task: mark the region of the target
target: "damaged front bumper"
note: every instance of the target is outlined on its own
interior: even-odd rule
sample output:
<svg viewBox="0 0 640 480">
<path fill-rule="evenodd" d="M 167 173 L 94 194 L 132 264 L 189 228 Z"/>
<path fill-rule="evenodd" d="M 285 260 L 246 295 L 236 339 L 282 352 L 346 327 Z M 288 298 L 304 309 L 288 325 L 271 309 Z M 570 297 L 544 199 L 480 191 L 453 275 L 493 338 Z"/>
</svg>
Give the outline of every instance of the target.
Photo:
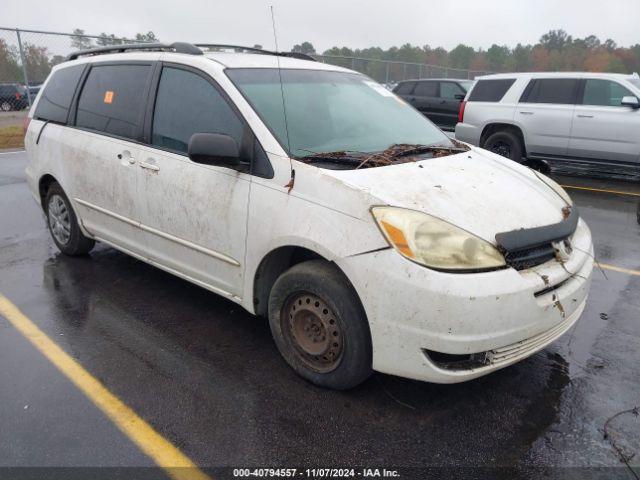
<svg viewBox="0 0 640 480">
<path fill-rule="evenodd" d="M 571 328 L 584 310 L 594 264 L 591 235 L 586 224 L 581 219 L 571 239 L 574 251 L 562 262 L 551 260 L 535 267 L 518 271 L 512 268 L 490 272 L 470 274 L 454 274 L 433 271 L 406 260 L 390 249 L 344 259 L 338 263 L 352 282 L 361 299 L 368 317 L 373 341 L 373 368 L 380 372 L 437 383 L 454 383 L 472 379 L 514 363 L 544 348 Z"/>
</svg>

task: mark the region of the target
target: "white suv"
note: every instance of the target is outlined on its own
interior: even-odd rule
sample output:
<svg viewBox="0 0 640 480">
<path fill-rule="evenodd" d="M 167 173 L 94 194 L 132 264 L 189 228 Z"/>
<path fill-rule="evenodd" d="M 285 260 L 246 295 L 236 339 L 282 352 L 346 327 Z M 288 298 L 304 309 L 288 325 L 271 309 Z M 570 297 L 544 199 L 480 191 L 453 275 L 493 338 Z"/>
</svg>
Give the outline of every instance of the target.
<svg viewBox="0 0 640 480">
<path fill-rule="evenodd" d="M 542 72 L 492 75 L 479 78 L 461 106 L 456 132 L 456 139 L 482 147 L 517 161 L 528 159 L 587 163 L 600 167 L 630 167 L 637 172 L 640 162 L 640 79 L 637 75 L 589 73 L 548 73 Z"/>
<path fill-rule="evenodd" d="M 475 378 L 518 361 L 545 347 L 573 326 L 584 309 L 593 267 L 591 234 L 565 192 L 554 181 L 496 155 L 451 140 L 421 114 L 373 80 L 346 69 L 270 52 L 239 53 L 241 46 L 225 52 L 221 46 L 159 45 L 109 47 L 76 54 L 54 69 L 31 111 L 26 138 L 27 178 L 34 197 L 43 209 L 56 246 L 67 255 L 87 254 L 97 240 L 243 305 L 249 312 L 269 318 L 274 339 L 284 359 L 304 378 L 329 388 L 350 388 L 367 378 L 373 370 L 431 382 L 452 383 Z"/>
</svg>

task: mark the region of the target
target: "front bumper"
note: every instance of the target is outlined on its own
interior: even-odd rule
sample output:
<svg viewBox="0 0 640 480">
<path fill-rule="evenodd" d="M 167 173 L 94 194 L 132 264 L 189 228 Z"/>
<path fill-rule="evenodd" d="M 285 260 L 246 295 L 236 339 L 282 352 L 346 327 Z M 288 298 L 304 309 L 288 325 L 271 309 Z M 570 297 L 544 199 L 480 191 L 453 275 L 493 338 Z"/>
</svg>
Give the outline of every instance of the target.
<svg viewBox="0 0 640 480">
<path fill-rule="evenodd" d="M 472 274 L 452 274 L 433 271 L 404 259 L 393 249 L 345 258 L 339 263 L 358 292 L 368 317 L 373 341 L 373 368 L 380 372 L 437 383 L 454 383 L 472 379 L 516 362 L 544 348 L 568 330 L 577 320 L 584 309 L 594 264 L 591 235 L 585 223 L 581 219 L 572 238 L 574 250 L 570 258 L 563 264 L 553 260 L 531 269 L 517 271 L 511 268 L 492 272 Z M 424 351 L 432 351 L 454 355 L 485 353 L 488 363 L 481 366 L 464 369 L 447 369 L 432 360 Z"/>
</svg>

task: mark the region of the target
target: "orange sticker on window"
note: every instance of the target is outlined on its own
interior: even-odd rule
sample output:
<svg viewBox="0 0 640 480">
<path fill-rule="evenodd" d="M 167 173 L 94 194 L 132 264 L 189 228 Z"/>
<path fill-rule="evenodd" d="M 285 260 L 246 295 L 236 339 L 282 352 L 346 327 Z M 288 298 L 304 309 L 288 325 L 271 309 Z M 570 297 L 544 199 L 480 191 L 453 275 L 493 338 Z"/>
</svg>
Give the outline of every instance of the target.
<svg viewBox="0 0 640 480">
<path fill-rule="evenodd" d="M 114 92 L 112 91 L 106 91 L 104 97 L 104 103 L 109 104 L 110 104 L 113 102 Z"/>
</svg>

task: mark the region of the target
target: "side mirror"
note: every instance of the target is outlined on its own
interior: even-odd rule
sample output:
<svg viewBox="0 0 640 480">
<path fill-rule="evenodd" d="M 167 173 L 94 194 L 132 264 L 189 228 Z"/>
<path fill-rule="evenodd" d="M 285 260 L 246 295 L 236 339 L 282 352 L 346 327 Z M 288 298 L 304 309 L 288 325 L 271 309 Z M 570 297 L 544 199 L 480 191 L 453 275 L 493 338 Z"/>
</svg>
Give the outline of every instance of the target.
<svg viewBox="0 0 640 480">
<path fill-rule="evenodd" d="M 621 103 L 622 106 L 626 106 L 630 107 L 634 109 L 640 109 L 640 102 L 637 97 L 633 96 L 626 96 L 622 98 Z"/>
<path fill-rule="evenodd" d="M 454 98 L 460 101 L 463 101 L 465 97 L 465 95 L 463 94 L 456 94 L 455 93 Z"/>
<path fill-rule="evenodd" d="M 248 162 L 241 161 L 239 148 L 235 140 L 229 135 L 209 133 L 196 133 L 191 136 L 188 146 L 188 156 L 193 162 L 210 165 L 226 167 L 241 170 L 245 169 L 240 167 L 248 167 Z"/>
</svg>

